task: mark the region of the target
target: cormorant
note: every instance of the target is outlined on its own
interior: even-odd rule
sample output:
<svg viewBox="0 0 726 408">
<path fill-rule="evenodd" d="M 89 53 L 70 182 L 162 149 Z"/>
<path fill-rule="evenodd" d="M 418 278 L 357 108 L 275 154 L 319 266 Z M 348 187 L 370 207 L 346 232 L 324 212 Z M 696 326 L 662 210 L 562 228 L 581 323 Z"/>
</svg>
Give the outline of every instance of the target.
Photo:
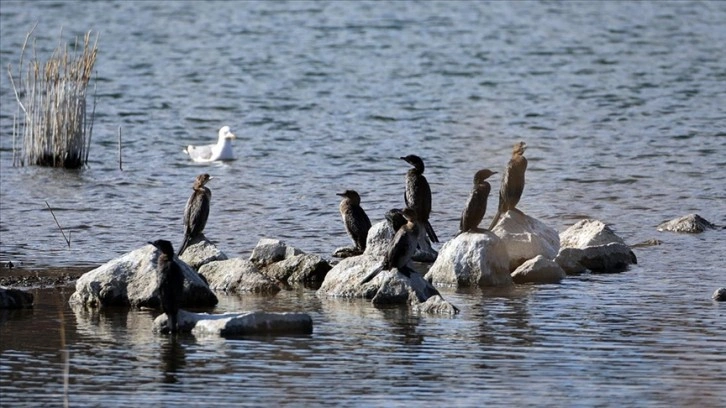
<svg viewBox="0 0 726 408">
<path fill-rule="evenodd" d="M 230 126 L 223 126 L 218 133 L 218 142 L 213 145 L 205 145 L 197 146 L 189 145 L 184 149 L 184 153 L 188 154 L 194 162 L 203 162 L 205 163 L 220 160 L 234 160 L 234 154 L 232 148 L 231 140 L 237 138 L 230 130 Z"/>
<path fill-rule="evenodd" d="M 385 215 L 386 220 L 391 227 L 394 233 L 395 234 L 401 226 L 407 223 L 407 221 L 403 215 L 402 209 L 395 208 L 389 210 Z"/>
<path fill-rule="evenodd" d="M 177 255 L 181 256 L 191 241 L 204 231 L 207 221 L 209 212 L 211 197 L 211 192 L 205 185 L 212 177 L 208 174 L 204 173 L 197 176 L 193 185 L 193 192 L 187 202 L 184 213 L 184 220 L 185 232 L 183 242 Z"/>
<path fill-rule="evenodd" d="M 363 253 L 366 248 L 366 241 L 368 232 L 371 226 L 371 222 L 365 212 L 360 205 L 360 196 L 355 190 L 347 190 L 342 193 L 335 193 L 338 195 L 344 197 L 339 206 L 340 213 L 344 222 L 348 234 L 354 242 L 356 249 Z"/>
<path fill-rule="evenodd" d="M 525 184 L 525 173 L 527 166 L 527 161 L 523 154 L 527 145 L 522 141 L 513 145 L 512 156 L 508 164 L 501 182 L 499 197 L 499 203 L 497 212 L 489 228 L 490 230 L 495 227 L 502 215 L 508 211 L 515 209 L 521 197 Z"/>
<path fill-rule="evenodd" d="M 164 240 L 157 240 L 149 243 L 158 249 L 161 253 L 158 257 L 157 268 L 161 276 L 161 282 L 159 288 L 159 297 L 162 310 L 167 316 L 171 333 L 176 333 L 178 330 L 178 314 L 183 294 L 184 284 L 184 276 L 181 269 L 174 259 L 174 252 L 171 242 Z"/>
<path fill-rule="evenodd" d="M 407 277 L 410 277 L 410 270 L 407 266 L 415 252 L 417 247 L 419 234 L 420 233 L 417 221 L 417 216 L 414 210 L 410 208 L 405 208 L 402 213 L 407 221 L 404 225 L 399 228 L 390 243 L 386 254 L 385 254 L 382 266 L 373 271 L 360 282 L 360 284 L 365 284 L 374 278 L 380 271 L 395 268 Z"/>
<path fill-rule="evenodd" d="M 410 155 L 400 158 L 414 167 L 409 169 L 406 176 L 405 201 L 407 207 L 413 209 L 417 215 L 419 221 L 422 223 L 431 242 L 438 243 L 438 239 L 429 221 L 431 209 L 431 191 L 428 182 L 423 174 L 425 169 L 423 160 L 419 157 L 415 155 Z"/>
<path fill-rule="evenodd" d="M 492 175 L 498 173 L 487 169 L 483 169 L 476 172 L 473 181 L 474 185 L 461 216 L 458 235 L 464 232 L 479 230 L 478 226 L 485 215 L 488 197 L 491 189 L 490 183 L 485 180 Z"/>
</svg>

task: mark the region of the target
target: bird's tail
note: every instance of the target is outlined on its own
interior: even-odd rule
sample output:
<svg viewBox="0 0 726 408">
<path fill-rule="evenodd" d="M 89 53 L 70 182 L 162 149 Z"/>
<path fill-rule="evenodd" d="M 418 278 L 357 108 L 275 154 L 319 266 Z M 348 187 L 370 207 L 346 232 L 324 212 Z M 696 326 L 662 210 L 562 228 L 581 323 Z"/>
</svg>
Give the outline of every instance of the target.
<svg viewBox="0 0 726 408">
<path fill-rule="evenodd" d="M 491 230 L 495 227 L 499 220 L 502 214 L 503 213 L 499 210 L 498 210 L 493 219 L 491 224 L 490 225 L 489 230 Z"/>
<path fill-rule="evenodd" d="M 425 222 L 425 228 L 428 236 L 431 242 L 436 243 L 440 242 L 439 241 L 431 225 L 428 220 L 426 221 Z"/>
<path fill-rule="evenodd" d="M 191 240 L 191 238 L 189 235 L 185 234 L 184 240 L 179 248 L 177 255 L 177 256 L 181 256 L 188 246 Z"/>
<path fill-rule="evenodd" d="M 378 266 L 371 272 L 362 280 L 361 280 L 359 284 L 362 285 L 368 282 L 377 276 L 384 268 L 383 264 L 382 264 Z"/>
</svg>

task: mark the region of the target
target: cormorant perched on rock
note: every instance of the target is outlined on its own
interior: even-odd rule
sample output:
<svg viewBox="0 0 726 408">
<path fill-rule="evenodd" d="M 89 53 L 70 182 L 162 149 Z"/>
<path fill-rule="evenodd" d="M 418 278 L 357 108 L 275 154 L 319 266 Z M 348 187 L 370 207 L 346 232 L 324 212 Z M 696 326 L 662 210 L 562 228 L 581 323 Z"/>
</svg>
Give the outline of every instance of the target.
<svg viewBox="0 0 726 408">
<path fill-rule="evenodd" d="M 193 192 L 187 202 L 184 213 L 184 220 L 185 232 L 183 242 L 177 255 L 181 256 L 191 241 L 204 231 L 207 221 L 209 212 L 211 197 L 211 192 L 205 185 L 212 177 L 208 174 L 204 173 L 197 176 L 193 185 Z"/>
<path fill-rule="evenodd" d="M 223 126 L 218 133 L 218 142 L 213 145 L 207 145 L 197 146 L 189 145 L 184 149 L 184 153 L 188 154 L 194 162 L 211 162 L 219 160 L 234 160 L 234 154 L 232 149 L 231 140 L 237 137 L 230 131 L 230 126 Z"/>
<path fill-rule="evenodd" d="M 428 182 L 423 174 L 425 169 L 423 160 L 419 157 L 415 155 L 410 155 L 400 158 L 414 167 L 409 169 L 406 176 L 405 202 L 407 207 L 413 209 L 426 231 L 431 242 L 439 242 L 437 237 L 429 221 L 431 209 L 431 191 Z"/>
<path fill-rule="evenodd" d="M 344 222 L 348 234 L 354 242 L 357 251 L 361 253 L 365 251 L 366 247 L 366 241 L 368 232 L 371 227 L 371 222 L 365 212 L 360 205 L 360 196 L 355 190 L 347 190 L 342 193 L 337 193 L 337 195 L 344 197 L 339 206 L 340 213 Z"/>
<path fill-rule="evenodd" d="M 391 227 L 394 233 L 395 234 L 401 226 L 407 223 L 407 221 L 403 215 L 402 209 L 395 208 L 389 210 L 385 215 L 386 220 Z"/>
<path fill-rule="evenodd" d="M 497 173 L 487 169 L 483 169 L 476 172 L 473 181 L 474 185 L 461 216 L 459 229 L 459 233 L 471 231 L 479 231 L 478 225 L 485 215 L 488 197 L 490 193 L 491 188 L 490 184 L 486 180 L 492 175 Z"/>
<path fill-rule="evenodd" d="M 489 228 L 490 230 L 495 227 L 502 215 L 508 211 L 515 209 L 521 197 L 525 184 L 525 173 L 527 166 L 527 161 L 523 154 L 527 145 L 522 141 L 513 146 L 512 156 L 508 164 L 501 182 L 499 197 L 499 201 L 498 210 Z"/>
<path fill-rule="evenodd" d="M 164 240 L 157 240 L 149 243 L 158 249 L 161 253 L 158 257 L 157 268 L 161 276 L 161 282 L 159 288 L 159 297 L 162 310 L 167 316 L 171 333 L 176 333 L 178 330 L 178 314 L 182 300 L 184 285 L 184 276 L 181 269 L 174 259 L 174 252 L 171 242 Z"/>
<path fill-rule="evenodd" d="M 359 284 L 365 284 L 374 278 L 380 271 L 395 268 L 405 276 L 410 277 L 410 270 L 407 266 L 414 254 L 417 247 L 419 234 L 420 232 L 415 211 L 409 208 L 405 208 L 402 213 L 408 222 L 400 227 L 391 241 L 381 267 L 377 268 L 362 280 Z"/>
</svg>

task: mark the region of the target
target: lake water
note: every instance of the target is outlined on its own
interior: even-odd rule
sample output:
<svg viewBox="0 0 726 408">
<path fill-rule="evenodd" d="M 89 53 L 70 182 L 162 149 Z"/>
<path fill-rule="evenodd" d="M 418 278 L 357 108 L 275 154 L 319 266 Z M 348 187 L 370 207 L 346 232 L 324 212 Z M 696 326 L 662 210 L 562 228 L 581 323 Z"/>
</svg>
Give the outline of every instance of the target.
<svg viewBox="0 0 726 408">
<path fill-rule="evenodd" d="M 621 274 L 571 276 L 560 285 L 522 286 L 504 290 L 443 290 L 444 296 L 462 309 L 458 317 L 417 316 L 398 308 L 379 310 L 362 301 L 336 301 L 317 298 L 312 288 L 299 288 L 270 297 L 221 294 L 216 312 L 245 310 L 306 311 L 314 317 L 314 334 L 302 337 L 228 339 L 183 337 L 175 341 L 150 333 L 155 312 L 132 310 L 88 311 L 71 309 L 66 301 L 73 288 L 34 289 L 36 308 L 0 314 L 0 396 L 3 405 L 63 405 L 116 405 L 402 405 L 421 400 L 436 405 L 722 406 L 726 396 L 726 306 L 709 300 L 713 290 L 726 284 L 724 230 L 686 236 L 655 231 L 660 222 L 694 212 L 719 225 L 726 222 L 726 2 L 13 2 L 0 2 L 0 66 L 16 69 L 22 42 L 37 21 L 35 51 L 45 60 L 56 45 L 61 27 L 66 41 L 91 29 L 99 33 L 96 113 L 89 167 L 79 171 L 12 166 L 12 126 L 18 107 L 6 71 L 0 77 L 0 258 L 35 268 L 95 266 L 159 238 L 181 243 L 183 208 L 197 173 L 211 173 L 212 209 L 205 233 L 229 256 L 248 256 L 260 237 L 278 238 L 303 250 L 324 256 L 349 243 L 337 211 L 337 191 L 357 189 L 373 222 L 390 208 L 403 206 L 404 154 L 422 155 L 433 192 L 432 224 L 443 241 L 453 236 L 476 169 L 488 167 L 501 173 L 491 178 L 496 190 L 514 142 L 527 141 L 528 181 L 519 208 L 560 231 L 583 218 L 597 218 L 611 225 L 630 244 L 656 238 L 664 244 L 635 250 L 640 264 Z M 186 144 L 212 143 L 223 124 L 237 134 L 235 162 L 196 165 L 181 151 Z M 69 250 L 44 201 L 72 236 Z M 117 128 L 123 133 L 123 171 L 118 169 Z M 492 217 L 497 199 L 492 193 L 485 225 Z M 63 356 L 68 354 L 65 394 Z"/>
</svg>

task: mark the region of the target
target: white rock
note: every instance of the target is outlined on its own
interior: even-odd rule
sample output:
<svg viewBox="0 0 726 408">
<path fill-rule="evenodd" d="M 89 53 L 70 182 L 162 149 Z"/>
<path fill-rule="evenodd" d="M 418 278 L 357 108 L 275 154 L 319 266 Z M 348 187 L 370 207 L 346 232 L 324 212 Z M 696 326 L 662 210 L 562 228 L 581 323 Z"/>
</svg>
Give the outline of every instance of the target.
<svg viewBox="0 0 726 408">
<path fill-rule="evenodd" d="M 546 258 L 539 254 L 538 256 L 525 262 L 516 269 L 511 275 L 514 282 L 519 284 L 524 283 L 558 283 L 567 276 L 565 271 L 555 262 Z"/>
<path fill-rule="evenodd" d="M 384 220 L 372 225 L 368 233 L 366 243 L 366 250 L 364 251 L 364 255 L 382 258 L 386 254 L 391 241 L 394 235 L 394 231 L 386 220 Z"/>
<path fill-rule="evenodd" d="M 307 313 L 278 313 L 254 312 L 215 314 L 195 313 L 180 310 L 178 316 L 179 327 L 181 332 L 190 332 L 195 335 L 239 336 L 254 335 L 311 334 L 313 330 L 312 318 Z M 166 314 L 161 313 L 154 321 L 152 329 L 156 332 L 168 332 L 168 320 Z"/>
<path fill-rule="evenodd" d="M 213 290 L 218 290 L 232 292 L 275 293 L 279 291 L 280 287 L 271 279 L 261 273 L 255 264 L 247 260 L 240 258 L 234 258 L 229 260 L 212 262 L 205 265 L 200 268 L 199 273 L 205 277 Z"/>
<path fill-rule="evenodd" d="M 222 252 L 210 241 L 201 233 L 199 236 L 192 240 L 189 246 L 185 250 L 179 258 L 185 262 L 194 269 L 197 270 L 202 266 L 210 262 L 217 261 L 226 260 L 229 258 Z"/>
<path fill-rule="evenodd" d="M 265 266 L 285 259 L 303 253 L 303 252 L 293 247 L 289 247 L 284 243 L 286 242 L 276 239 L 263 238 L 259 240 L 250 257 L 250 261 L 259 266 Z"/>
<path fill-rule="evenodd" d="M 664 231 L 688 233 L 701 233 L 709 229 L 714 229 L 716 226 L 698 215 L 694 213 L 683 216 L 673 220 L 661 223 L 657 228 L 658 231 Z"/>
<path fill-rule="evenodd" d="M 262 268 L 261 272 L 265 275 L 273 279 L 290 283 L 299 282 L 322 282 L 326 274 L 331 268 L 330 264 L 320 256 L 312 254 L 298 254 Z"/>
<path fill-rule="evenodd" d="M 637 260 L 630 247 L 605 224 L 598 220 L 586 219 L 580 221 L 563 232 L 560 236 L 562 246 L 555 260 L 567 274 L 579 273 L 589 269 L 594 272 L 618 272 L 627 268 L 631 264 L 637 264 Z"/>
<path fill-rule="evenodd" d="M 437 259 L 426 274 L 425 279 L 437 285 L 472 286 L 502 286 L 511 285 L 512 281 L 509 269 L 509 256 L 504 242 L 492 232 L 486 231 L 482 233 L 462 233 L 444 244 Z"/>
<path fill-rule="evenodd" d="M 512 210 L 504 213 L 497 225 L 491 231 L 503 240 L 509 257 L 509 271 L 512 271 L 527 260 L 542 254 L 545 258 L 552 259 L 557 255 L 560 245 L 560 238 L 556 230 L 533 218 L 517 210 Z"/>
<path fill-rule="evenodd" d="M 158 290 L 161 278 L 156 268 L 159 251 L 150 244 L 128 253 L 82 275 L 76 283 L 76 290 L 71 296 L 69 302 L 93 307 L 110 306 L 159 307 Z M 208 286 L 191 267 L 179 259 L 175 258 L 185 277 L 184 289 L 182 304 L 188 307 L 202 307 L 213 306 L 217 304 L 217 299 Z"/>
</svg>

